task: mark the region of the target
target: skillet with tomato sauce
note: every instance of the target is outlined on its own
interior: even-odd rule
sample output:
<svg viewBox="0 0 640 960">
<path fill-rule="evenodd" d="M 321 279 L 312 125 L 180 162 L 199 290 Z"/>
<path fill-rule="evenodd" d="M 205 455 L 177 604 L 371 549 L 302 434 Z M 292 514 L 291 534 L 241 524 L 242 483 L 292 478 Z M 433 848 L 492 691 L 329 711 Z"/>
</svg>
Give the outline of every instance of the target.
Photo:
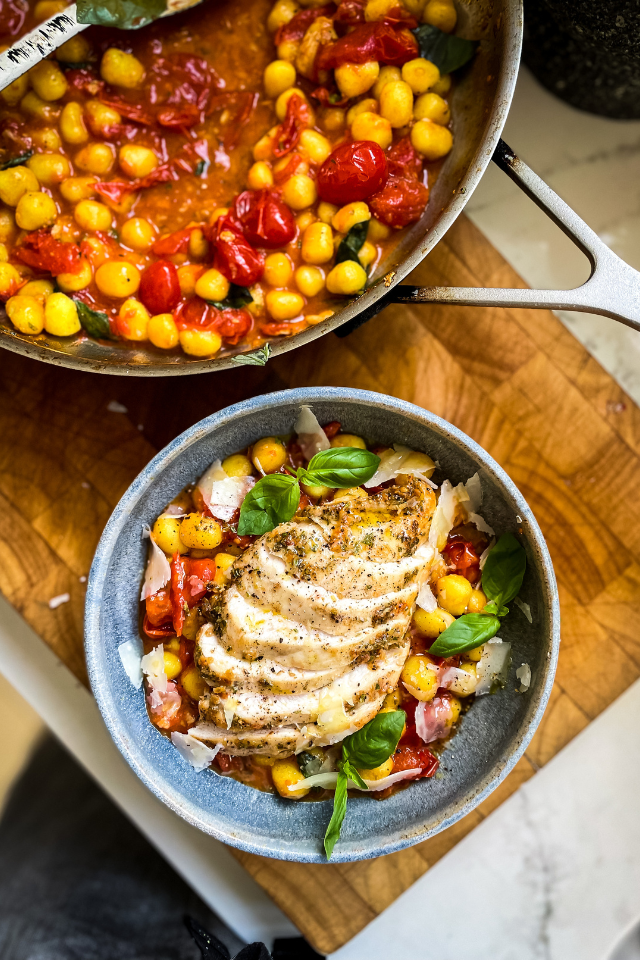
<svg viewBox="0 0 640 960">
<path fill-rule="evenodd" d="M 455 28 L 455 10 L 446 0 L 406 0 L 404 7 L 390 0 L 343 0 L 339 3 L 210 0 L 197 8 L 133 32 L 90 28 L 0 93 L 0 292 L 10 323 L 24 335 L 149 342 L 160 351 L 181 351 L 198 358 L 247 351 L 276 338 L 290 336 L 332 315 L 341 298 L 358 295 L 403 228 L 419 219 L 428 201 L 428 187 L 452 143 L 447 95 L 451 80 L 420 55 L 412 30 L 422 18 L 448 32 Z M 40 0 L 34 5 L 8 0 L 0 17 L 0 40 L 6 45 L 66 4 L 60 0 Z"/>
</svg>

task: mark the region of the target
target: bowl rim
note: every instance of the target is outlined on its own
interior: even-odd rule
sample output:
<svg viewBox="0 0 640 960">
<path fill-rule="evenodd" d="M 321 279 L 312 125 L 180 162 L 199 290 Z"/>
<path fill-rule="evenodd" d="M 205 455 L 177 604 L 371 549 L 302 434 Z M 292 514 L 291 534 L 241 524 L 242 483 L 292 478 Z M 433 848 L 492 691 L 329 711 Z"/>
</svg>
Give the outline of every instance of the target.
<svg viewBox="0 0 640 960">
<path fill-rule="evenodd" d="M 545 676 L 535 709 L 523 728 L 514 734 L 515 746 L 493 765 L 493 775 L 476 791 L 430 828 L 413 830 L 393 842 L 376 841 L 376 846 L 356 851 L 341 851 L 337 844 L 330 863 L 349 862 L 387 855 L 425 840 L 451 826 L 472 811 L 498 787 L 519 761 L 536 731 L 548 702 L 555 677 L 560 643 L 560 613 L 557 585 L 549 551 L 533 512 L 508 474 L 479 444 L 454 425 L 428 410 L 392 396 L 355 388 L 318 386 L 294 388 L 257 396 L 222 409 L 188 428 L 157 453 L 132 482 L 115 507 L 101 535 L 88 576 L 84 618 L 84 646 L 89 680 L 100 711 L 111 736 L 127 763 L 153 794 L 187 822 L 224 843 L 247 852 L 276 859 L 313 863 L 327 863 L 323 852 L 275 851 L 259 839 L 251 842 L 191 813 L 164 788 L 148 765 L 139 763 L 129 750 L 127 734 L 122 727 L 116 702 L 102 685 L 100 605 L 112 548 L 129 521 L 131 510 L 142 493 L 152 484 L 157 470 L 186 453 L 192 443 L 239 416 L 267 410 L 285 403 L 309 403 L 331 399 L 388 409 L 423 423 L 447 438 L 454 439 L 469 453 L 481 461 L 484 469 L 504 486 L 515 502 L 517 514 L 525 519 L 538 553 L 549 598 L 550 629 L 549 646 L 544 666 Z"/>
</svg>

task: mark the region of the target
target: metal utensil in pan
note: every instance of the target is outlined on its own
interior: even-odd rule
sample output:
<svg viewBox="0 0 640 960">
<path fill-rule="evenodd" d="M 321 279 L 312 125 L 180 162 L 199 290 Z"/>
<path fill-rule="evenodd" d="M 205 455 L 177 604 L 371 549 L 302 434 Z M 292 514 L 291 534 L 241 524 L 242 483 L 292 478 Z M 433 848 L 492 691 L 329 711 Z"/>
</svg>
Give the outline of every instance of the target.
<svg viewBox="0 0 640 960">
<path fill-rule="evenodd" d="M 612 253 L 568 206 L 499 140 L 514 93 L 522 42 L 522 0 L 480 0 L 458 8 L 461 34 L 481 39 L 478 53 L 453 91 L 452 106 L 455 130 L 454 145 L 432 189 L 429 204 L 421 220 L 404 232 L 394 250 L 377 271 L 371 286 L 364 294 L 343 306 L 336 300 L 336 313 L 322 323 L 270 344 L 273 356 L 288 352 L 333 330 L 344 336 L 392 302 L 430 302 L 571 309 L 604 314 L 640 330 L 640 275 Z M 589 257 L 593 272 L 588 282 L 573 291 L 493 290 L 468 288 L 417 288 L 399 284 L 433 248 L 460 214 L 492 158 L 543 208 Z M 0 346 L 54 364 L 104 373 L 139 376 L 165 376 L 200 373 L 234 367 L 232 355 L 202 361 L 182 355 L 166 355 L 137 343 L 102 344 L 92 340 L 64 340 L 49 335 L 31 338 L 11 328 L 7 321 L 0 323 Z"/>
</svg>

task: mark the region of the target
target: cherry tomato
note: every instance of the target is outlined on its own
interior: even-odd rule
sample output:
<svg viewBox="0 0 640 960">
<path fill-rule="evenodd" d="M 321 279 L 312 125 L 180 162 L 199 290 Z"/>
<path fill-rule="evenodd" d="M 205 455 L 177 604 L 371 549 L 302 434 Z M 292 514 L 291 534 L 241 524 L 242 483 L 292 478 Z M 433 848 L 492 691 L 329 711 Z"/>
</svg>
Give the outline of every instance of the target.
<svg viewBox="0 0 640 960">
<path fill-rule="evenodd" d="M 75 243 L 65 243 L 53 238 L 47 229 L 40 229 L 26 235 L 21 245 L 15 249 L 15 255 L 19 260 L 35 269 L 49 273 L 53 276 L 63 273 L 72 272 L 78 267 L 80 258 L 80 249 Z"/>
<path fill-rule="evenodd" d="M 409 137 L 404 137 L 391 146 L 386 153 L 389 173 L 390 177 L 396 177 L 403 178 L 408 177 L 420 179 L 423 167 L 423 163 L 422 158 L 413 146 Z"/>
<path fill-rule="evenodd" d="M 341 144 L 334 150 L 321 167 L 317 176 L 317 189 L 321 199 L 340 206 L 350 202 L 363 200 L 380 191 L 387 180 L 388 173 L 386 156 L 380 146 L 372 141 L 365 140 Z"/>
<path fill-rule="evenodd" d="M 309 106 L 300 96 L 294 94 L 288 99 L 285 120 L 278 126 L 273 149 L 274 155 L 279 158 L 284 156 L 292 150 L 298 143 L 302 132 L 309 124 L 311 113 Z"/>
<path fill-rule="evenodd" d="M 340 0 L 337 12 L 334 17 L 334 21 L 353 25 L 364 22 L 365 18 L 364 10 L 365 0 Z"/>
<path fill-rule="evenodd" d="M 417 768 L 421 768 L 421 772 L 412 779 L 419 779 L 433 776 L 437 770 L 439 765 L 438 759 L 426 748 L 412 747 L 407 745 L 403 745 L 398 747 L 393 756 L 394 765 L 393 770 L 394 773 L 405 770 Z"/>
<path fill-rule="evenodd" d="M 207 584 L 213 582 L 216 570 L 216 564 L 214 559 L 203 559 L 181 558 L 185 569 L 185 581 L 184 590 L 187 603 L 189 607 L 194 606 L 198 600 L 202 598 L 206 592 Z"/>
<path fill-rule="evenodd" d="M 161 237 L 153 244 L 152 251 L 156 256 L 170 256 L 179 253 L 186 253 L 188 248 L 190 237 L 195 227 L 187 227 L 165 237 Z"/>
<path fill-rule="evenodd" d="M 164 588 L 146 599 L 145 603 L 147 617 L 152 626 L 157 627 L 172 620 L 172 606 L 170 594 L 168 588 Z"/>
<path fill-rule="evenodd" d="M 267 189 L 253 191 L 245 191 L 238 196 L 235 202 L 234 213 L 247 240 L 253 245 L 271 248 L 282 247 L 294 239 L 296 232 L 296 224 L 291 210 L 281 199 L 277 192 Z"/>
<path fill-rule="evenodd" d="M 449 540 L 442 552 L 448 563 L 455 568 L 455 573 L 464 577 L 474 584 L 480 577 L 479 556 L 473 545 L 461 537 L 454 537 Z"/>
<path fill-rule="evenodd" d="M 250 313 L 244 309 L 234 309 L 228 308 L 219 312 L 218 317 L 215 324 L 215 328 L 228 344 L 235 345 L 248 333 L 252 326 L 253 321 Z"/>
<path fill-rule="evenodd" d="M 301 41 L 311 24 L 320 16 L 331 16 L 335 11 L 335 5 L 332 3 L 327 5 L 310 9 L 303 10 L 294 15 L 291 20 L 279 27 L 274 40 L 276 47 L 284 41 Z"/>
<path fill-rule="evenodd" d="M 250 245 L 244 236 L 239 225 L 228 213 L 217 221 L 214 241 L 215 249 L 214 266 L 231 282 L 241 286 L 251 286 L 261 278 L 264 270 L 264 257 Z"/>
<path fill-rule="evenodd" d="M 172 262 L 160 260 L 146 268 L 142 275 L 139 290 L 139 298 L 152 315 L 171 313 L 178 304 L 181 298 L 181 293 L 177 270 Z"/>
<path fill-rule="evenodd" d="M 170 593 L 172 605 L 172 618 L 174 631 L 179 638 L 182 634 L 182 631 L 185 619 L 185 608 L 187 605 L 187 592 L 185 588 L 186 576 L 185 565 L 180 555 L 176 552 L 173 557 L 171 564 Z"/>
<path fill-rule="evenodd" d="M 143 622 L 143 630 L 146 635 L 147 636 L 154 639 L 159 638 L 164 638 L 173 637 L 175 634 L 171 621 L 164 625 L 156 627 L 153 626 L 147 614 L 145 614 Z"/>
<path fill-rule="evenodd" d="M 414 179 L 391 176 L 387 181 L 384 187 L 367 201 L 374 216 L 386 225 L 397 228 L 402 228 L 415 221 L 419 220 L 426 206 L 429 195 L 428 187 Z"/>
<path fill-rule="evenodd" d="M 214 324 L 218 315 L 218 311 L 212 307 L 199 297 L 193 297 L 181 303 L 180 303 L 174 312 L 174 320 L 179 330 L 195 327 L 203 329 L 210 329 Z"/>
<path fill-rule="evenodd" d="M 414 36 L 406 29 L 397 30 L 389 24 L 377 21 L 357 25 L 352 32 L 323 48 L 316 60 L 316 66 L 318 70 L 334 69 L 348 62 L 360 64 L 376 60 L 382 65 L 393 65 L 400 66 L 418 56 L 418 45 Z"/>
</svg>

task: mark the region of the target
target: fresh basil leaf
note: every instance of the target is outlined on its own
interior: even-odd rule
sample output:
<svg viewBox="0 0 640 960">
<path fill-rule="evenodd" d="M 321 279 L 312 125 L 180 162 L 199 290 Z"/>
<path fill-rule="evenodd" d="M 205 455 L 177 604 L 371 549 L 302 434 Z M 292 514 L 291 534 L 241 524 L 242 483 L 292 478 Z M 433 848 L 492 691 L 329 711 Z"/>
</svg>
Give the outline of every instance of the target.
<svg viewBox="0 0 640 960">
<path fill-rule="evenodd" d="M 253 302 L 253 298 L 248 288 L 231 283 L 227 297 L 221 301 L 213 301 L 207 300 L 206 302 L 219 310 L 223 310 L 228 308 L 237 309 L 243 307 L 249 303 Z"/>
<path fill-rule="evenodd" d="M 6 170 L 26 163 L 34 154 L 34 150 L 30 150 L 5 162 L 0 166 L 0 170 Z"/>
<path fill-rule="evenodd" d="M 483 607 L 482 612 L 485 614 L 492 614 L 499 617 L 503 617 L 509 614 L 509 608 L 501 605 L 495 601 L 490 601 Z"/>
<path fill-rule="evenodd" d="M 76 14 L 78 22 L 123 29 L 137 29 L 150 23 L 167 11 L 166 0 L 100 0 L 96 4 L 95 0 L 77 0 L 77 9 Z"/>
<path fill-rule="evenodd" d="M 345 739 L 343 743 L 343 757 L 345 762 L 349 762 L 358 767 L 366 769 L 373 769 L 387 760 L 395 750 L 402 733 L 407 716 L 403 710 L 379 713 L 359 730 Z"/>
<path fill-rule="evenodd" d="M 364 221 L 354 225 L 348 232 L 340 244 L 335 259 L 335 264 L 348 260 L 353 260 L 359 263 L 359 259 L 358 255 L 366 239 L 369 225 L 369 221 Z"/>
<path fill-rule="evenodd" d="M 345 773 L 349 779 L 362 789 L 368 789 L 367 785 L 358 771 L 348 760 L 346 760 L 339 766 Z"/>
<path fill-rule="evenodd" d="M 342 824 L 346 815 L 347 797 L 347 787 L 348 779 L 346 774 L 340 770 L 334 794 L 334 803 L 332 816 L 326 831 L 324 841 L 325 852 L 328 860 L 330 859 L 336 843 L 340 836 Z"/>
<path fill-rule="evenodd" d="M 87 70 L 95 67 L 95 63 L 89 61 L 72 63 L 74 62 L 69 62 L 57 61 L 57 65 L 65 72 L 72 70 Z"/>
<path fill-rule="evenodd" d="M 88 335 L 95 339 L 116 339 L 111 330 L 107 314 L 94 310 L 81 300 L 73 298 L 76 305 L 79 320 L 82 326 Z"/>
<path fill-rule="evenodd" d="M 438 67 L 442 75 L 450 73 L 460 68 L 473 58 L 479 41 L 466 40 L 460 37 L 445 33 L 434 26 L 429 24 L 423 24 L 412 31 L 418 42 L 421 56 L 433 63 Z"/>
<path fill-rule="evenodd" d="M 269 343 L 266 343 L 255 352 L 237 355 L 232 358 L 232 362 L 238 365 L 248 365 L 265 366 L 271 355 L 271 349 Z"/>
<path fill-rule="evenodd" d="M 330 487 L 347 488 L 358 486 L 367 481 L 375 474 L 380 462 L 380 458 L 372 452 L 358 448 L 338 447 L 322 451 L 314 456 L 306 468 L 298 468 L 298 478 L 307 485 L 322 485 Z"/>
<path fill-rule="evenodd" d="M 501 622 L 497 616 L 481 614 L 465 614 L 458 618 L 448 627 L 440 635 L 429 649 L 429 653 L 435 656 L 448 658 L 475 648 L 479 646 L 496 635 L 500 627 Z"/>
<path fill-rule="evenodd" d="M 274 474 L 261 478 L 249 492 L 242 503 L 238 525 L 238 535 L 261 535 L 273 529 L 280 523 L 290 520 L 297 510 L 300 498 L 300 488 L 296 478 L 285 474 Z"/>
<path fill-rule="evenodd" d="M 201 177 L 205 170 L 206 165 L 205 160 L 201 159 L 198 163 L 195 168 L 194 173 L 196 176 Z"/>
<path fill-rule="evenodd" d="M 516 537 L 511 532 L 502 535 L 489 552 L 482 573 L 482 588 L 491 601 L 495 601 L 499 609 L 517 596 L 521 588 L 526 568 L 526 552 Z"/>
</svg>

